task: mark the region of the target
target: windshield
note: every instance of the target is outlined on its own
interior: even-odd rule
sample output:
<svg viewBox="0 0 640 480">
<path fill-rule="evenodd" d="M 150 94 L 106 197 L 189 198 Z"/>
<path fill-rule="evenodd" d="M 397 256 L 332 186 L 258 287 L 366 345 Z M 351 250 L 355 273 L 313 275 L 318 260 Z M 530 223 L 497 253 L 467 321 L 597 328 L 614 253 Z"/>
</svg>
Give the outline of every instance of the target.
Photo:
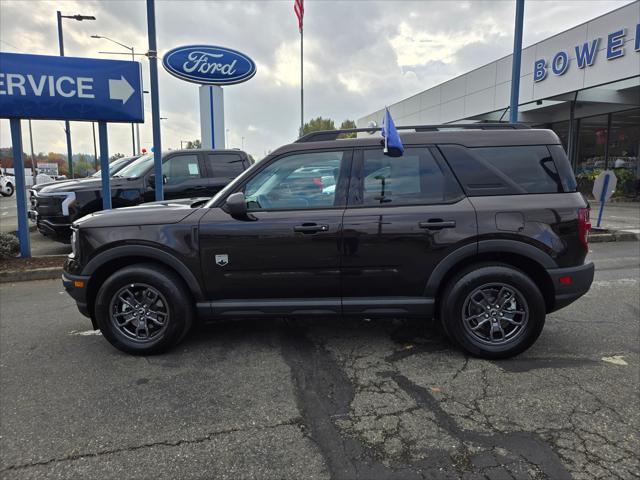
<svg viewBox="0 0 640 480">
<path fill-rule="evenodd" d="M 154 161 L 154 153 L 149 153 L 144 155 L 122 169 L 118 172 L 118 176 L 128 178 L 136 178 L 141 176 L 146 173 L 149 168 L 153 165 Z"/>
<path fill-rule="evenodd" d="M 109 164 L 109 172 L 110 176 L 117 172 L 122 166 L 130 161 L 132 157 L 122 157 L 124 158 L 117 159 L 113 161 Z M 101 177 L 101 170 L 99 170 L 90 176 L 94 177 Z"/>
</svg>

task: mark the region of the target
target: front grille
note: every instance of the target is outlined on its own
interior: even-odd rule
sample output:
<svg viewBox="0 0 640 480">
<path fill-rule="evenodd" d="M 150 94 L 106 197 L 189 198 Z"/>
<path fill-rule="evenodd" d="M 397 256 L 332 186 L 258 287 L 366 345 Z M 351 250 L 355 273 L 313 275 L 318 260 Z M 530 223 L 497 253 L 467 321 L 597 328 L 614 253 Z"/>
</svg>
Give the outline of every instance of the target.
<svg viewBox="0 0 640 480">
<path fill-rule="evenodd" d="M 62 215 L 62 203 L 66 197 L 42 196 L 38 196 L 36 192 L 36 195 L 32 199 L 32 205 L 33 209 L 37 211 L 40 216 L 57 216 Z"/>
</svg>

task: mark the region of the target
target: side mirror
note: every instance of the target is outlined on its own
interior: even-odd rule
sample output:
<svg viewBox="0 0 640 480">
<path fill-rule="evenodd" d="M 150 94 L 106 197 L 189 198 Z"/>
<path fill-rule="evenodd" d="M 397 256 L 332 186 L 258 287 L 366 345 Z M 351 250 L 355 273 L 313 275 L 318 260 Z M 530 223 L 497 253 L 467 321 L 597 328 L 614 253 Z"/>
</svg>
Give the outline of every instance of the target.
<svg viewBox="0 0 640 480">
<path fill-rule="evenodd" d="M 148 182 L 148 186 L 152 188 L 155 188 L 155 174 L 150 174 L 147 181 Z M 168 183 L 166 182 L 168 181 L 166 175 L 163 174 L 162 179 L 163 177 L 163 185 Z"/>
<path fill-rule="evenodd" d="M 243 192 L 237 192 L 228 196 L 225 202 L 224 207 L 225 211 L 232 216 L 242 217 L 247 215 L 247 207 L 246 200 L 245 196 Z"/>
</svg>

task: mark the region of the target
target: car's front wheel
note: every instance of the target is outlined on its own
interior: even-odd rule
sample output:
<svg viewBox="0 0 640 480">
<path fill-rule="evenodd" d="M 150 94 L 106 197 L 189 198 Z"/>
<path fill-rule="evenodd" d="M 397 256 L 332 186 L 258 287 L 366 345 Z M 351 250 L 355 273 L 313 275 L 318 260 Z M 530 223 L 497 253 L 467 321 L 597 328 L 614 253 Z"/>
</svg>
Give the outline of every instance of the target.
<svg viewBox="0 0 640 480">
<path fill-rule="evenodd" d="M 9 197 L 13 195 L 15 191 L 15 190 L 12 184 L 11 183 L 7 183 L 5 186 L 5 190 L 4 191 L 0 191 L 0 194 L 5 197 Z"/>
<path fill-rule="evenodd" d="M 193 303 L 189 293 L 181 278 L 169 269 L 155 264 L 136 264 L 117 271 L 104 282 L 97 295 L 95 305 L 95 315 L 97 323 L 104 337 L 113 345 L 124 352 L 136 354 L 153 354 L 163 352 L 174 346 L 186 336 L 193 322 Z"/>
<path fill-rule="evenodd" d="M 536 340 L 540 334 L 544 325 L 546 312 L 544 299 L 539 289 L 533 280 L 523 272 L 510 266 L 500 264 L 490 265 L 485 264 L 470 268 L 456 275 L 448 284 L 441 303 L 440 316 L 444 328 L 450 337 L 465 350 L 475 356 L 491 359 L 506 358 L 519 354 L 529 348 Z"/>
</svg>

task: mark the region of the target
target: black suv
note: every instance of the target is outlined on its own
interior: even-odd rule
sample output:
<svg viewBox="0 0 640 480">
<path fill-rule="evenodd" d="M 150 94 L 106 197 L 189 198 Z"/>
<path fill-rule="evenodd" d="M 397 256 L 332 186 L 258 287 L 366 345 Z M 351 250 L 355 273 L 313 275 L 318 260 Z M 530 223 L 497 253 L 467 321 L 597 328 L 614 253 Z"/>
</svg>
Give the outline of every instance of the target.
<svg viewBox="0 0 640 480">
<path fill-rule="evenodd" d="M 309 134 L 292 144 L 283 146 L 239 176 L 211 200 L 197 205 L 161 203 L 97 213 L 74 223 L 73 252 L 66 261 L 63 284 L 80 309 L 115 347 L 130 353 L 157 353 L 177 344 L 187 333 L 194 322 L 237 317 L 332 316 L 438 318 L 451 339 L 471 354 L 487 358 L 510 357 L 530 347 L 542 331 L 546 314 L 568 305 L 589 290 L 594 274 L 593 264 L 584 262 L 588 251 L 589 207 L 580 192 L 560 141 L 553 131 L 524 128 L 518 125 L 485 124 L 472 126 L 414 127 L 412 131 L 401 130 L 405 153 L 396 159 L 385 155 L 378 136 L 359 129 Z M 357 132 L 361 138 L 337 139 L 340 133 Z"/>
<path fill-rule="evenodd" d="M 251 164 L 247 153 L 237 150 L 177 150 L 163 154 L 164 195 L 166 199 L 213 196 Z M 31 205 L 28 217 L 35 222 L 40 233 L 67 244 L 70 239 L 72 222 L 86 215 L 102 209 L 102 194 L 101 179 L 97 177 L 55 182 L 31 189 L 29 193 Z M 111 178 L 112 208 L 131 206 L 155 200 L 154 160 L 153 154 L 149 153 L 135 160 L 117 171 Z"/>
</svg>

